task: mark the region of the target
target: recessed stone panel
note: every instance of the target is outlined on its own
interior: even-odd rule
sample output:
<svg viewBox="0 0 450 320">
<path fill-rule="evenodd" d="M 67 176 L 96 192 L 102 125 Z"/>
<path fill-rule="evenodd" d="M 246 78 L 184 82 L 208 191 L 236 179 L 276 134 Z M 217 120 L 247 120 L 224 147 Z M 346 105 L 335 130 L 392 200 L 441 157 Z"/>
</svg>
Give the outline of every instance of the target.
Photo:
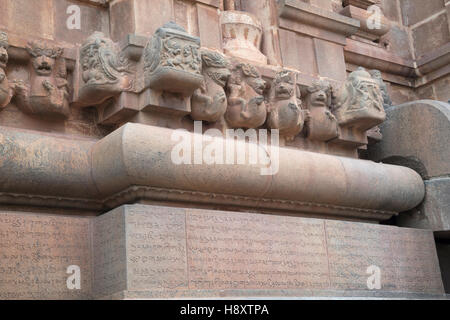
<svg viewBox="0 0 450 320">
<path fill-rule="evenodd" d="M 220 213 L 197 210 L 188 210 L 186 221 L 189 274 L 190 289 L 250 289 L 327 288 L 329 284 L 327 260 L 323 224 L 323 220 L 309 219 L 240 213 Z"/>
<path fill-rule="evenodd" d="M 442 282 L 432 233 L 428 231 L 350 222 L 344 222 L 294 217 L 194 209 L 159 207 L 147 205 L 129 205 L 105 215 L 117 215 L 125 219 L 126 226 L 124 230 L 126 246 L 126 262 L 116 261 L 126 268 L 127 287 L 121 291 L 109 292 L 101 297 L 138 292 L 144 297 L 188 297 L 215 296 L 220 291 L 237 297 L 244 292 L 268 296 L 281 290 L 312 290 L 318 292 L 334 290 L 349 292 L 373 292 L 374 297 L 391 293 L 443 294 Z M 368 267 L 379 268 L 381 288 L 368 287 L 369 278 L 373 273 Z M 95 260 L 102 256 L 97 250 Z"/>
</svg>

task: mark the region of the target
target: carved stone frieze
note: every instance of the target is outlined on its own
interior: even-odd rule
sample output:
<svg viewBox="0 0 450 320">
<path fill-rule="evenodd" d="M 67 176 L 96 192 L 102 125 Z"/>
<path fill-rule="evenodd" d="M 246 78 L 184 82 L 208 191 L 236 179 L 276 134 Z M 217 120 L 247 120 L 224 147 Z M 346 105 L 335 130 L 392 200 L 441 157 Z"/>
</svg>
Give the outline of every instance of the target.
<svg viewBox="0 0 450 320">
<path fill-rule="evenodd" d="M 296 91 L 297 91 L 296 78 L 294 73 L 287 71 L 281 71 L 276 76 L 272 84 L 269 100 L 270 102 L 268 121 L 267 121 L 269 128 L 279 130 L 281 135 L 285 137 L 287 141 L 291 141 L 302 131 L 305 120 L 305 111 L 301 109 L 301 107 L 298 102 Z"/>
<path fill-rule="evenodd" d="M 312 85 L 307 88 L 306 102 L 306 106 L 310 113 L 310 117 L 307 123 L 307 137 L 311 140 L 322 141 L 326 142 L 338 136 L 338 123 L 336 117 L 332 114 L 330 110 L 332 95 L 330 82 L 324 81 L 315 81 Z"/>
<path fill-rule="evenodd" d="M 339 125 L 343 126 L 352 127 L 362 131 L 366 131 L 385 121 L 386 115 L 383 106 L 383 97 L 378 83 L 364 68 L 360 67 L 349 75 L 338 94 L 336 107 L 333 111 L 338 121 Z"/>
<path fill-rule="evenodd" d="M 132 82 L 128 74 L 128 61 L 124 54 L 121 54 L 119 50 L 112 40 L 108 38 L 101 32 L 94 32 L 86 41 L 82 46 L 80 50 L 80 60 L 81 84 L 77 100 L 84 105 L 100 104 L 107 99 L 114 96 L 131 87 Z"/>
<path fill-rule="evenodd" d="M 228 68 L 228 63 L 225 57 L 220 53 L 204 50 L 201 55 L 203 64 L 203 69 L 204 83 L 202 87 L 194 92 L 191 103 L 191 117 L 195 120 L 201 120 L 211 122 L 216 122 L 224 115 L 227 109 L 227 100 L 224 88 L 226 85 L 231 74 Z"/>
<path fill-rule="evenodd" d="M 229 126 L 233 128 L 257 128 L 265 123 L 267 116 L 267 110 L 263 94 L 265 89 L 266 83 L 262 78 L 260 74 L 254 66 L 244 63 L 235 63 L 227 86 L 228 96 L 228 107 L 225 114 L 225 118 Z"/>
<path fill-rule="evenodd" d="M 51 116 L 68 117 L 69 113 L 67 72 L 64 58 L 60 58 L 63 52 L 62 48 L 51 45 L 43 41 L 31 41 L 26 48 L 31 58 L 31 62 L 30 83 L 20 80 L 14 81 L 14 88 L 18 102 L 18 107 L 24 112 L 41 116 Z"/>
<path fill-rule="evenodd" d="M 144 51 L 144 70 L 145 86 L 157 90 L 183 94 L 188 97 L 197 89 L 201 87 L 203 80 L 201 68 L 202 64 L 200 53 L 200 38 L 189 35 L 184 29 L 173 22 L 169 22 L 157 30 L 155 34 L 148 43 Z"/>
<path fill-rule="evenodd" d="M 7 51 L 9 46 L 7 34 L 3 32 L 0 32 L 0 109 L 6 107 L 9 103 L 11 99 L 12 95 L 12 90 L 10 84 L 6 75 L 6 66 L 8 62 L 8 53 Z"/>
</svg>

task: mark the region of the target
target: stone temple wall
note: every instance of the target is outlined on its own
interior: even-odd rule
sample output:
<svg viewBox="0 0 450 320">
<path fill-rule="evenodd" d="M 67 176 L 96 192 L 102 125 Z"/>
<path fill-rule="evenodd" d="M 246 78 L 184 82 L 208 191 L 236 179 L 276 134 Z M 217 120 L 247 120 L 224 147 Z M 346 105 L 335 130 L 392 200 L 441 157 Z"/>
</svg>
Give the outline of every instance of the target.
<svg viewBox="0 0 450 320">
<path fill-rule="evenodd" d="M 443 298 L 448 287 L 448 259 L 438 257 L 434 237 L 439 232 L 438 254 L 449 252 L 444 240 L 448 234 L 448 199 L 439 179 L 448 178 L 447 149 L 450 54 L 450 1 L 387 0 L 0 0 L 0 299 L 111 299 L 198 297 L 379 297 Z M 407 222 L 410 213 L 425 212 L 426 223 Z M 259 163 L 246 156 L 247 150 L 258 150 Z M 428 132 L 409 141 L 419 129 Z M 185 142 L 181 154 L 176 140 Z M 436 131 L 426 128 L 438 122 Z M 243 139 L 228 136 L 230 131 Z"/>
</svg>

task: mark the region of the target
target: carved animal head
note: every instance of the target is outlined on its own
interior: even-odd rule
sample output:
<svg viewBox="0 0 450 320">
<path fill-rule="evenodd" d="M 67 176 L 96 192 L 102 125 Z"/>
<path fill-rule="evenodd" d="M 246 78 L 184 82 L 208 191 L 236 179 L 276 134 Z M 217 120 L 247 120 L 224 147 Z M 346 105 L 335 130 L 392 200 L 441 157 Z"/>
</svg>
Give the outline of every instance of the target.
<svg viewBox="0 0 450 320">
<path fill-rule="evenodd" d="M 367 108 L 374 108 L 380 111 L 383 111 L 383 100 L 380 88 L 378 82 L 371 77 L 371 76 L 364 68 L 360 67 L 355 71 L 350 74 L 345 84 L 344 90 L 339 101 L 338 107 L 344 106 L 346 110 L 355 110 Z"/>
<path fill-rule="evenodd" d="M 286 71 L 280 71 L 276 76 L 273 82 L 273 95 L 275 99 L 284 100 L 293 97 L 295 92 L 295 88 L 294 73 Z"/>
<path fill-rule="evenodd" d="M 257 94 L 262 95 L 266 86 L 266 82 L 261 78 L 261 76 L 255 67 L 249 64 L 239 63 L 234 68 L 232 74 L 230 78 L 230 82 L 237 84 L 247 83 Z"/>
<path fill-rule="evenodd" d="M 9 46 L 7 34 L 3 32 L 0 32 L 0 68 L 5 69 L 8 61 L 8 55 L 7 50 Z"/>
<path fill-rule="evenodd" d="M 225 87 L 226 84 L 231 74 L 230 70 L 228 68 L 228 62 L 222 54 L 210 51 L 203 51 L 202 53 L 203 69 L 206 74 L 214 81 L 220 86 Z"/>
<path fill-rule="evenodd" d="M 63 53 L 63 49 L 59 47 L 55 47 L 41 41 L 33 41 L 28 44 L 27 49 L 28 53 L 32 56 L 32 63 L 33 67 L 38 75 L 45 76 L 51 75 L 55 62 Z"/>
<path fill-rule="evenodd" d="M 312 85 L 307 88 L 308 96 L 308 104 L 311 106 L 324 107 L 329 107 L 331 103 L 331 85 L 326 81 L 321 80 L 317 81 L 314 81 Z"/>
</svg>

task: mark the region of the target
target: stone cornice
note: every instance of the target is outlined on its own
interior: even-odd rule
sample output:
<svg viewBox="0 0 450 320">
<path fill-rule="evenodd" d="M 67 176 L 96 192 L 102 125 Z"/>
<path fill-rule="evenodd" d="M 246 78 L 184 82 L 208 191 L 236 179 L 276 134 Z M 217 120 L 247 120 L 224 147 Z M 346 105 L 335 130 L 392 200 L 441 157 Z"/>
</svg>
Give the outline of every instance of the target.
<svg viewBox="0 0 450 320">
<path fill-rule="evenodd" d="M 420 87 L 438 78 L 446 75 L 450 73 L 450 44 L 445 45 L 416 60 L 405 59 L 391 53 L 377 46 L 352 39 L 347 39 L 347 44 L 344 48 L 345 59 L 348 64 L 353 65 L 362 66 L 368 69 L 377 69 L 383 72 L 385 80 L 414 88 Z M 351 67 L 348 71 L 353 71 Z"/>
<path fill-rule="evenodd" d="M 345 44 L 345 38 L 357 32 L 360 27 L 360 22 L 354 19 L 317 7 L 310 5 L 298 0 L 283 0 L 278 3 L 279 24 L 281 28 L 287 29 L 295 32 L 304 34 L 334 42 Z"/>
</svg>

